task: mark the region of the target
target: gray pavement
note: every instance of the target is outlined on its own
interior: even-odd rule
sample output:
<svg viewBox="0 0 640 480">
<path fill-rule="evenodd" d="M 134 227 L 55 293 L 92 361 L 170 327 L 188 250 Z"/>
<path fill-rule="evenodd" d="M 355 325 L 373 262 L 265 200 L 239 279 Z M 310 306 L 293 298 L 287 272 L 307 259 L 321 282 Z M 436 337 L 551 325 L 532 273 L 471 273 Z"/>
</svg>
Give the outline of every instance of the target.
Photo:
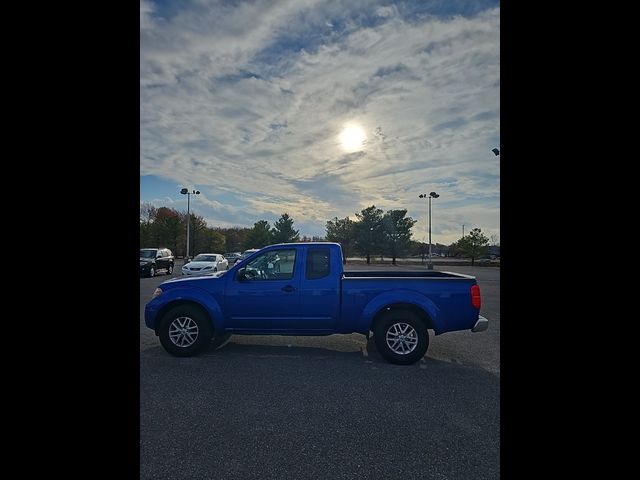
<svg viewBox="0 0 640 480">
<path fill-rule="evenodd" d="M 155 334 L 144 326 L 143 309 L 152 292 L 167 276 L 140 279 L 140 399 L 140 478 L 283 479 L 347 478 L 372 479 L 496 479 L 500 477 L 500 269 L 493 267 L 443 266 L 441 270 L 476 275 L 482 294 L 482 314 L 490 320 L 489 330 L 481 333 L 453 332 L 431 337 L 426 357 L 412 367 L 387 364 L 378 354 L 372 341 L 359 334 L 321 337 L 234 336 L 220 348 L 192 358 L 173 358 L 162 349 Z M 347 265 L 347 269 L 420 270 L 422 266 Z"/>
</svg>

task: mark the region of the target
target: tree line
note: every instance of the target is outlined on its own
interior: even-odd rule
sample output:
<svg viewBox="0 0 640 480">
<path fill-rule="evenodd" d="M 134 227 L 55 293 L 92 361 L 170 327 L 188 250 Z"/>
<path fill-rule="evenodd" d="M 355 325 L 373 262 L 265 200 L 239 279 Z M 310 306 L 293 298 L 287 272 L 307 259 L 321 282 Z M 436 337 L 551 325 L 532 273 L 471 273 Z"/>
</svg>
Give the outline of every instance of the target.
<svg viewBox="0 0 640 480">
<path fill-rule="evenodd" d="M 370 264 L 372 256 L 381 255 L 391 256 L 394 266 L 397 258 L 412 254 L 425 256 L 428 252 L 428 244 L 411 240 L 412 229 L 417 221 L 407 215 L 407 209 L 393 209 L 385 212 L 373 205 L 355 213 L 357 220 L 334 218 L 326 222 L 326 238 L 299 236 L 299 230 L 294 229 L 294 221 L 286 212 L 271 226 L 267 220 L 258 220 L 252 228 L 240 227 L 209 227 L 202 216 L 190 213 L 190 253 L 241 251 L 252 248 L 261 248 L 270 244 L 304 241 L 328 241 L 341 243 L 345 261 L 348 256 L 361 255 Z M 145 202 L 141 205 L 140 224 L 140 247 L 165 247 L 171 249 L 175 255 L 186 255 L 186 239 L 187 213 L 165 207 L 157 207 Z M 478 228 L 448 247 L 449 255 L 459 254 L 474 260 L 485 253 L 489 241 Z"/>
<path fill-rule="evenodd" d="M 255 223 L 253 228 L 239 227 L 209 227 L 202 216 L 190 213 L 189 252 L 197 253 L 212 252 L 221 253 L 235 251 L 241 251 L 252 248 L 261 248 L 270 244 L 300 241 L 299 231 L 293 228 L 293 220 L 286 212 L 272 226 L 265 220 L 260 220 Z M 186 256 L 186 241 L 187 213 L 172 208 L 164 207 L 156 207 L 149 203 L 141 204 L 140 220 L 140 248 L 165 247 L 171 249 L 174 254 L 180 256 Z"/>
</svg>

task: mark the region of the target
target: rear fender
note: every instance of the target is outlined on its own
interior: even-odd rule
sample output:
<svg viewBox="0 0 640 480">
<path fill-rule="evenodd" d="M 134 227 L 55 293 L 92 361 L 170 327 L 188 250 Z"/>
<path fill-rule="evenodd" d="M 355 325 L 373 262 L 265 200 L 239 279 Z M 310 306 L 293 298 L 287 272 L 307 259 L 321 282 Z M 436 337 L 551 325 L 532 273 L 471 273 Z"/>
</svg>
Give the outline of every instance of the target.
<svg viewBox="0 0 640 480">
<path fill-rule="evenodd" d="M 370 300 L 363 310 L 359 324 L 362 328 L 360 331 L 371 329 L 373 321 L 379 312 L 388 306 L 395 304 L 411 304 L 421 309 L 427 314 L 431 321 L 431 326 L 438 335 L 443 329 L 442 323 L 439 319 L 439 308 L 428 298 L 424 295 L 412 290 L 397 289 L 392 291 L 382 293 Z"/>
</svg>

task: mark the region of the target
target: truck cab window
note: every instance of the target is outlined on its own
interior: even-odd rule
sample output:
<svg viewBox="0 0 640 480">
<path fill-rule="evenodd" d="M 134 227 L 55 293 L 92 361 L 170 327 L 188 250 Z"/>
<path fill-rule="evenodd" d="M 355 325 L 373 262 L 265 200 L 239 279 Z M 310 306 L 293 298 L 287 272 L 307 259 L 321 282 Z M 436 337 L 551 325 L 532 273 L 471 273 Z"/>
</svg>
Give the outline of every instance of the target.
<svg viewBox="0 0 640 480">
<path fill-rule="evenodd" d="M 328 276 L 330 272 L 329 252 L 329 248 L 310 248 L 307 253 L 306 270 L 306 279 L 319 279 Z"/>
</svg>

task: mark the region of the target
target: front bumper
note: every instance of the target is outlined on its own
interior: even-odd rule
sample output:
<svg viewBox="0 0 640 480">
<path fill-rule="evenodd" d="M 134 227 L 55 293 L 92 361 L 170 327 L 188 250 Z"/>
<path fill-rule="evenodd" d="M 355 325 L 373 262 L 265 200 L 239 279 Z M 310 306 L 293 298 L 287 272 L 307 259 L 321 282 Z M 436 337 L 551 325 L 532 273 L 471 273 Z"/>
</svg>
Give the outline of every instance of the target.
<svg viewBox="0 0 640 480">
<path fill-rule="evenodd" d="M 474 326 L 471 330 L 473 332 L 481 332 L 487 330 L 489 324 L 489 320 L 484 317 L 480 315 L 477 321 Z"/>
<path fill-rule="evenodd" d="M 145 307 L 144 316 L 145 324 L 147 327 L 156 330 L 156 319 L 159 308 L 159 306 L 152 302 L 147 303 Z"/>
<path fill-rule="evenodd" d="M 182 269 L 182 275 L 189 276 L 197 276 L 209 274 L 215 273 L 213 269 L 202 270 L 198 271 L 193 271 Z"/>
<path fill-rule="evenodd" d="M 141 264 L 140 267 L 140 272 L 141 274 L 145 274 L 149 273 L 150 269 L 150 267 L 154 264 L 148 263 L 144 264 Z M 155 266 L 154 267 L 155 269 Z"/>
</svg>

